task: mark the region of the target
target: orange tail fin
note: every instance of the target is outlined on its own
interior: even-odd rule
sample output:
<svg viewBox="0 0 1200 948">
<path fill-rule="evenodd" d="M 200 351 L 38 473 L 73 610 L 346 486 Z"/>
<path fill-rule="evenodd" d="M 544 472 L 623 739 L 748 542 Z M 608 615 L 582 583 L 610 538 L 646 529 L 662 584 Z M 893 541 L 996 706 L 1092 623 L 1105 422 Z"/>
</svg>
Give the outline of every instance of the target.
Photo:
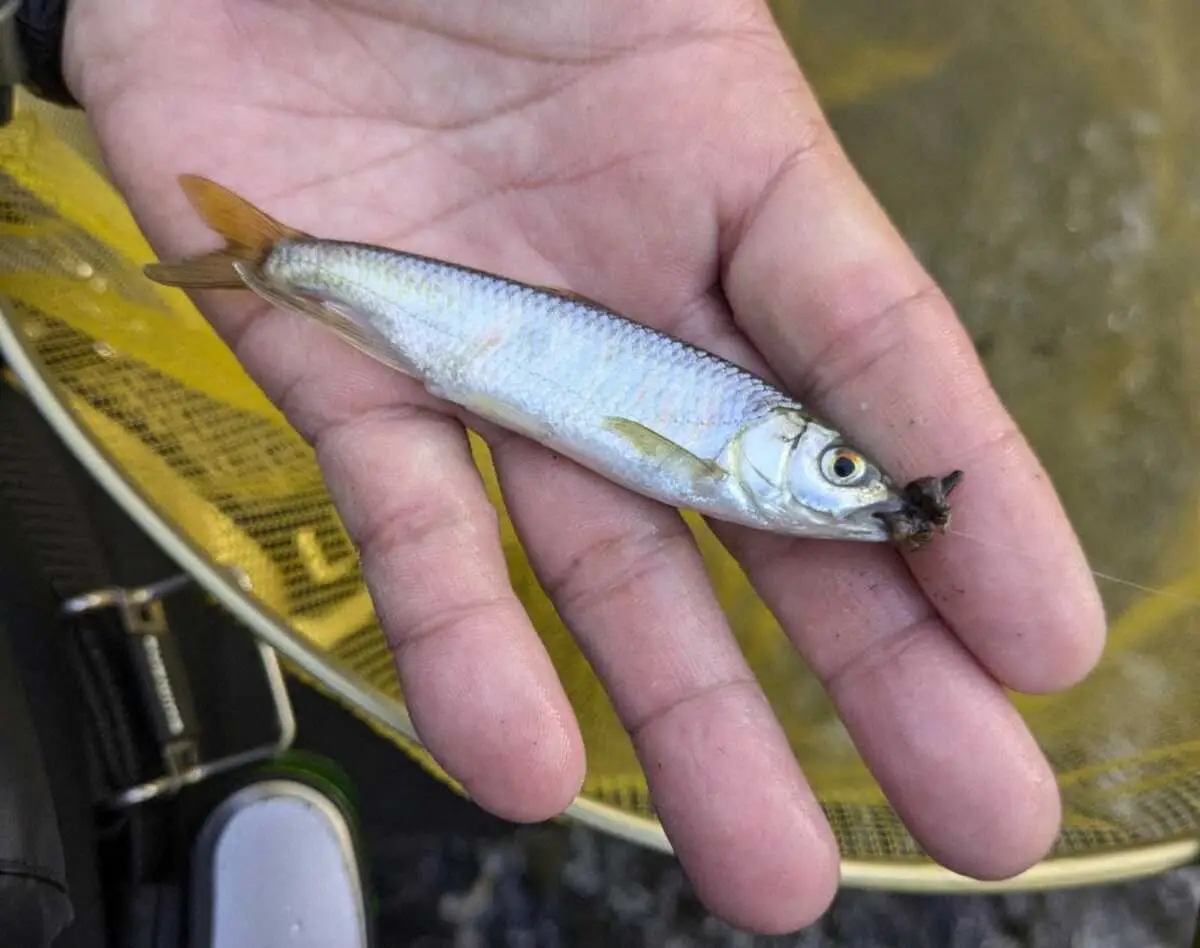
<svg viewBox="0 0 1200 948">
<path fill-rule="evenodd" d="M 144 273 L 150 279 L 160 284 L 185 288 L 245 288 L 245 284 L 235 268 L 240 263 L 255 266 L 261 264 L 275 243 L 283 239 L 307 237 L 304 233 L 280 223 L 230 190 L 208 179 L 194 175 L 181 175 L 178 182 L 194 208 L 209 227 L 225 238 L 227 244 L 223 248 L 172 264 L 159 262 L 144 266 Z"/>
</svg>

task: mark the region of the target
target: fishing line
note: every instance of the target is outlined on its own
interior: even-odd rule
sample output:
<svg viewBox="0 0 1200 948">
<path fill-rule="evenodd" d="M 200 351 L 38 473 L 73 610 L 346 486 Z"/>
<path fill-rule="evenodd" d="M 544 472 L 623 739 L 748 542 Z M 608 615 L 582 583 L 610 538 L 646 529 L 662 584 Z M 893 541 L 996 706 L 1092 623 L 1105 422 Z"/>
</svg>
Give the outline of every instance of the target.
<svg viewBox="0 0 1200 948">
<path fill-rule="evenodd" d="M 1194 607 L 1200 607 L 1200 600 L 1164 589 L 1145 585 L 1093 569 L 1089 566 L 1089 570 L 1096 578 L 1136 590 L 1173 599 Z M 978 543 L 983 546 L 997 549 L 1023 557 L 1032 562 L 1046 564 L 1052 562 L 1047 558 L 1039 557 L 1027 551 L 992 540 L 970 534 L 951 528 L 946 528 L 945 533 Z"/>
</svg>

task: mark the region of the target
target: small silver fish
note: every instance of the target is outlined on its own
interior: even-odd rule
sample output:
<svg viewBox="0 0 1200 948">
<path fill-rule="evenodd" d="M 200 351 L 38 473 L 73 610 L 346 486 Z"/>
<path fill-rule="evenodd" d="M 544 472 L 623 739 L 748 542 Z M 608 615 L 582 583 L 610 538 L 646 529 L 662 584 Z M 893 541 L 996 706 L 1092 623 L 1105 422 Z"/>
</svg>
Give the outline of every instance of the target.
<svg viewBox="0 0 1200 948">
<path fill-rule="evenodd" d="M 843 435 L 764 380 L 719 357 L 623 317 L 590 300 L 557 289 L 532 286 L 451 263 L 366 244 L 319 239 L 281 224 L 226 188 L 204 178 L 184 174 L 179 182 L 200 216 L 227 241 L 225 248 L 174 264 L 149 264 L 145 274 L 158 283 L 185 288 L 248 288 L 275 305 L 310 316 L 365 353 L 422 382 L 430 393 L 543 445 L 636 493 L 719 520 L 792 536 L 921 544 L 950 521 L 943 490 L 903 489 Z"/>
</svg>

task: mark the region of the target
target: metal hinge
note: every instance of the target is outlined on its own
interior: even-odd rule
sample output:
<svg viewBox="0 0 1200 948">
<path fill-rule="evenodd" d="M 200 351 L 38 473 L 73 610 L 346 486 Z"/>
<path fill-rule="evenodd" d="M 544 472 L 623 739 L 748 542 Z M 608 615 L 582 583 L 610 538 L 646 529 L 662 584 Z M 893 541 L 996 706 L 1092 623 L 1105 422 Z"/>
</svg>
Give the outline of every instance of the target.
<svg viewBox="0 0 1200 948">
<path fill-rule="evenodd" d="M 115 610 L 133 646 L 133 660 L 159 745 L 163 775 L 118 792 L 109 803 L 119 807 L 134 805 L 162 795 L 176 793 L 183 787 L 246 764 L 270 758 L 289 748 L 295 735 L 294 715 L 275 651 L 260 641 L 258 647 L 273 700 L 279 740 L 209 761 L 203 760 L 198 721 L 187 680 L 185 664 L 169 625 L 163 599 L 191 585 L 192 577 L 183 574 L 139 588 L 107 587 L 69 598 L 62 606 L 63 614 L 75 618 L 102 610 Z"/>
</svg>

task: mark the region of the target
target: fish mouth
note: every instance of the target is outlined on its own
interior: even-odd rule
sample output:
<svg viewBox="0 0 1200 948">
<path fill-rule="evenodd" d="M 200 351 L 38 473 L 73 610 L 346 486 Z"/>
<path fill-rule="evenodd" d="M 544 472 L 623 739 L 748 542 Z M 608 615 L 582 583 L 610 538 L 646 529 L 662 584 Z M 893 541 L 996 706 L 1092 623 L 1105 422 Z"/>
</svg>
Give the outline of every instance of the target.
<svg viewBox="0 0 1200 948">
<path fill-rule="evenodd" d="M 951 522 L 951 508 L 947 498 L 964 477 L 964 471 L 956 470 L 942 477 L 930 476 L 915 479 L 905 486 L 898 496 L 883 502 L 871 514 L 882 522 L 892 543 L 913 550 L 920 549 L 929 543 L 937 533 L 944 533 Z"/>
<path fill-rule="evenodd" d="M 860 513 L 865 513 L 882 520 L 903 513 L 909 509 L 909 501 L 903 496 L 896 493 L 887 498 L 860 509 Z"/>
</svg>

